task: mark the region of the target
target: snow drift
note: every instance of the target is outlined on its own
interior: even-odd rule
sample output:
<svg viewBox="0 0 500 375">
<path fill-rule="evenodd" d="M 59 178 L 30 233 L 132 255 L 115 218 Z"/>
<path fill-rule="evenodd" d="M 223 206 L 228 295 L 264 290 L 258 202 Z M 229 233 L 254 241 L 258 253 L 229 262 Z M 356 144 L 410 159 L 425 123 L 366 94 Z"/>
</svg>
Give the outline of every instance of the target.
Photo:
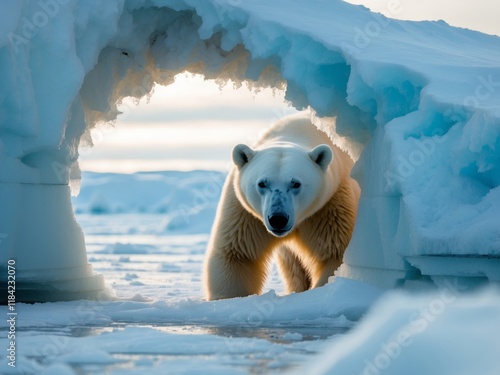
<svg viewBox="0 0 500 375">
<path fill-rule="evenodd" d="M 44 285 L 27 287 L 48 290 L 63 286 L 50 284 L 64 280 L 90 295 L 102 287 L 102 280 L 93 276 L 85 257 L 83 235 L 72 215 L 68 183 L 79 180 L 78 147 L 91 143 L 89 130 L 101 121 L 112 121 L 118 114 L 116 106 L 125 96 L 140 98 L 150 93 L 154 83 L 168 85 L 176 74 L 185 70 L 224 82 L 229 79 L 259 87 L 268 86 L 286 88 L 286 98 L 297 108 L 313 107 L 318 116 L 336 117 L 336 126 L 322 125 L 358 158 L 354 173 L 363 188 L 358 223 L 339 275 L 365 280 L 387 287 L 425 282 L 439 285 L 448 277 L 464 277 L 471 286 L 499 278 L 500 228 L 497 221 L 500 210 L 500 38 L 451 27 L 443 22 L 396 21 L 340 1 L 263 1 L 127 0 L 117 1 L 25 0 L 0 4 L 0 241 L 1 267 L 11 258 L 17 258 L 19 281 Z"/>
<path fill-rule="evenodd" d="M 405 295 L 399 292 L 391 292 L 377 301 L 366 320 L 360 323 L 351 334 L 333 343 L 317 358 L 310 362 L 306 373 L 317 375 L 324 374 L 357 374 L 362 375 L 385 374 L 389 375 L 410 374 L 494 374 L 498 372 L 499 361 L 496 349 L 500 343 L 498 337 L 490 332 L 500 329 L 498 294 L 498 289 L 487 289 L 471 297 L 460 296 L 460 286 L 449 283 L 446 288 L 442 288 L 439 293 L 418 296 L 412 295 Z"/>
</svg>

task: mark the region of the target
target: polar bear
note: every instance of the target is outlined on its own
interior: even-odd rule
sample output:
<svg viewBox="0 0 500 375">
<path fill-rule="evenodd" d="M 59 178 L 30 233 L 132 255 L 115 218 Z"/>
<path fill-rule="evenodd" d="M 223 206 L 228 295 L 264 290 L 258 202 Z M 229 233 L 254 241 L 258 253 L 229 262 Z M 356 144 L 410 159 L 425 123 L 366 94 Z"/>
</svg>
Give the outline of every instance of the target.
<svg viewBox="0 0 500 375">
<path fill-rule="evenodd" d="M 299 292 L 324 285 L 340 264 L 354 227 L 360 191 L 357 183 L 349 176 L 353 163 L 350 156 L 334 145 L 328 136 L 313 125 L 307 115 L 301 113 L 280 120 L 266 131 L 252 148 L 242 144 L 235 146 L 232 153 L 234 165 L 225 182 L 211 234 L 204 265 L 204 281 L 207 300 L 238 297 L 261 293 L 266 277 L 266 270 L 274 252 L 288 292 Z"/>
</svg>

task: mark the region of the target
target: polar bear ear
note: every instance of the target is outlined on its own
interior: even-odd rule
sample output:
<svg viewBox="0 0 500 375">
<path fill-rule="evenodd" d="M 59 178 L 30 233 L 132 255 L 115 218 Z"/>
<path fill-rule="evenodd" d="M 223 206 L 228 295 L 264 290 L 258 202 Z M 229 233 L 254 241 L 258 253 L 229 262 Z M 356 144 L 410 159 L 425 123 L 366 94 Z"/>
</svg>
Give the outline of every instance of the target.
<svg viewBox="0 0 500 375">
<path fill-rule="evenodd" d="M 241 168 L 253 158 L 256 153 L 257 152 L 251 149 L 251 148 L 244 144 L 237 144 L 233 149 L 232 153 L 232 157 L 234 164 L 238 166 L 238 168 Z"/>
<path fill-rule="evenodd" d="M 333 159 L 333 154 L 332 150 L 329 146 L 325 144 L 322 144 L 316 147 L 308 153 L 311 159 L 317 164 L 321 167 L 321 169 L 325 170 L 332 161 Z"/>
</svg>

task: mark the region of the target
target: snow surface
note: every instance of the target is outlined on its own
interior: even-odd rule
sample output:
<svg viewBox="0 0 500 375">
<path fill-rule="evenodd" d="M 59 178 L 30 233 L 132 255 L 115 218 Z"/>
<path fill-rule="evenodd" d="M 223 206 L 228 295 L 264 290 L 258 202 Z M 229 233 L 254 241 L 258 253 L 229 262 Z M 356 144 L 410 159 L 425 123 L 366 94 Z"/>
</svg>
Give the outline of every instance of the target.
<svg viewBox="0 0 500 375">
<path fill-rule="evenodd" d="M 500 365 L 498 353 L 499 305 L 500 290 L 490 289 L 478 294 L 461 295 L 469 286 L 456 280 L 438 292 L 420 295 L 398 292 L 384 295 L 382 290 L 363 282 L 340 278 L 322 288 L 286 296 L 276 267 L 271 268 L 264 295 L 209 302 L 205 301 L 202 294 L 201 271 L 211 220 L 203 220 L 203 215 L 191 217 L 198 231 L 190 225 L 167 230 L 163 224 L 175 210 L 175 205 L 159 213 L 157 202 L 169 203 L 164 197 L 177 196 L 176 203 L 188 206 L 200 188 L 200 181 L 211 183 L 215 172 L 198 171 L 190 173 L 163 172 L 128 175 L 85 173 L 80 196 L 73 198 L 78 220 L 84 230 L 90 262 L 96 271 L 104 274 L 113 298 L 100 301 L 79 301 L 36 304 L 17 304 L 17 368 L 10 368 L 6 357 L 0 358 L 0 374 L 218 374 L 258 373 L 337 374 L 496 374 Z M 108 207 L 120 207 L 120 211 L 98 211 L 90 214 L 92 198 L 99 191 Z M 0 321 L 0 348 L 8 349 L 6 318 Z M 116 195 L 118 183 L 129 188 Z M 0 314 L 6 317 L 7 307 L 0 307 Z M 185 186 L 180 193 L 176 186 Z"/>
<path fill-rule="evenodd" d="M 9 367 L 7 358 L 0 359 L 0 373 L 52 374 L 57 370 L 63 373 L 108 374 L 167 374 L 269 373 L 286 371 L 302 365 L 327 345 L 327 338 L 346 333 L 382 293 L 380 289 L 355 280 L 340 279 L 326 287 L 306 293 L 283 296 L 283 287 L 275 265 L 270 271 L 265 295 L 210 302 L 204 300 L 201 276 L 204 256 L 215 209 L 208 201 L 202 200 L 209 207 L 198 215 L 190 215 L 188 224 L 169 228 L 170 216 L 183 216 L 177 212 L 177 206 L 188 207 L 203 189 L 223 174 L 219 172 L 196 171 L 191 173 L 173 172 L 139 173 L 131 175 L 85 173 L 80 195 L 73 200 L 77 218 L 85 233 L 87 251 L 94 270 L 105 275 L 112 297 L 101 301 L 79 301 L 36 304 L 17 304 L 17 364 L 15 369 Z M 93 198 L 98 191 L 102 198 L 98 207 L 120 207 L 119 210 L 96 210 Z M 9 347 L 5 335 L 0 335 L 0 348 Z M 1 319 L 0 330 L 6 332 L 8 321 Z M 216 202 L 221 190 L 208 198 Z M 117 185 L 127 186 L 117 194 Z M 8 311 L 2 306 L 0 313 L 4 314 Z"/>
<path fill-rule="evenodd" d="M 490 332 L 500 330 L 500 305 L 498 301 L 499 289 L 490 289 L 472 297 L 459 297 L 460 285 L 449 284 L 449 288 L 439 293 L 417 297 L 398 293 L 390 293 L 379 300 L 366 319 L 348 335 L 330 345 L 308 370 L 308 374 L 358 374 L 362 375 L 385 374 L 451 374 L 462 375 L 478 374 L 491 375 L 498 374 L 500 363 L 498 353 L 500 338 Z"/>
</svg>

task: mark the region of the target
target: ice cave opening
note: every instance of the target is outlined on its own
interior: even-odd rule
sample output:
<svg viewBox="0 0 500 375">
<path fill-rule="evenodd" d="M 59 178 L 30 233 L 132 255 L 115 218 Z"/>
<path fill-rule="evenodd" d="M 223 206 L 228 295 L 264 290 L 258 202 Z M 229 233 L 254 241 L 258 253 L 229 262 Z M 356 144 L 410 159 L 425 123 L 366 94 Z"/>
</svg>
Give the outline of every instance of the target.
<svg viewBox="0 0 500 375">
<path fill-rule="evenodd" d="M 494 37 L 436 22 L 423 23 L 391 20 L 362 8 L 336 0 L 305 11 L 302 3 L 221 1 L 201 2 L 185 0 L 167 2 L 137 1 L 106 2 L 95 8 L 90 3 L 55 0 L 51 2 L 13 2 L 0 32 L 0 208 L 0 268 L 5 269 L 9 260 L 15 259 L 17 270 L 17 300 L 27 302 L 95 298 L 104 292 L 103 276 L 94 274 L 86 258 L 84 237 L 71 209 L 70 190 L 79 188 L 78 146 L 91 141 L 90 130 L 100 121 L 112 121 L 118 115 L 117 104 L 125 97 L 141 98 L 149 94 L 154 84 L 168 85 L 178 73 L 186 71 L 221 81 L 245 82 L 255 88 L 268 87 L 286 88 L 286 98 L 297 109 L 311 107 L 318 117 L 336 117 L 335 131 L 331 134 L 358 159 L 353 174 L 363 190 L 355 232 L 338 275 L 370 282 L 383 287 L 428 288 L 457 279 L 472 286 L 500 280 L 500 234 L 496 217 L 500 203 L 500 143 L 499 82 L 500 40 Z M 324 14 L 336 15 L 334 24 Z"/>
</svg>

